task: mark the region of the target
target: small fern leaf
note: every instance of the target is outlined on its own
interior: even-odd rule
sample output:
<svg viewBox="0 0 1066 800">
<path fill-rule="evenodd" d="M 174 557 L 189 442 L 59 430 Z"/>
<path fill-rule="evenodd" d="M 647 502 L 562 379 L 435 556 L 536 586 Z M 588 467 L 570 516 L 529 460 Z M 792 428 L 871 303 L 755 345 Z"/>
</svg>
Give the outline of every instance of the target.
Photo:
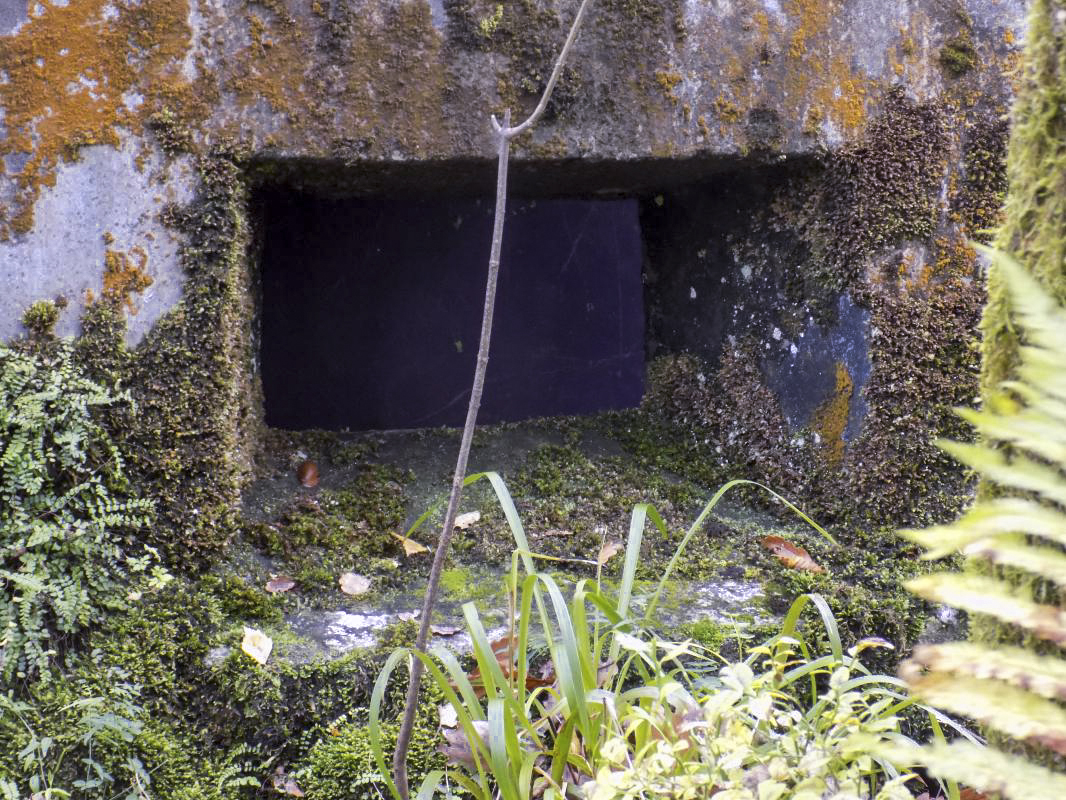
<svg viewBox="0 0 1066 800">
<path fill-rule="evenodd" d="M 1019 538 L 1011 540 L 1000 537 L 996 539 L 983 539 L 972 543 L 961 550 L 964 555 L 983 558 L 997 565 L 1013 567 L 1032 573 L 1062 586 L 1066 586 L 1066 556 L 1059 550 L 1048 547 L 1036 547 Z"/>
<path fill-rule="evenodd" d="M 974 575 L 965 575 L 953 573 L 943 573 L 920 576 L 905 583 L 907 589 L 930 601 L 960 608 L 968 612 L 988 615 L 1006 623 L 1018 625 L 1040 637 L 1059 644 L 1066 644 L 1066 612 L 1052 606 L 1037 604 L 1018 595 L 1009 585 L 997 580 Z"/>
<path fill-rule="evenodd" d="M 995 679 L 1050 699 L 1066 700 L 1066 662 L 1059 658 L 1037 655 L 1024 649 L 1015 647 L 998 647 L 994 649 L 967 642 L 953 642 L 944 644 L 919 646 L 915 649 L 911 658 L 900 667 L 905 676 L 920 675 L 926 670 L 983 679 Z"/>
<path fill-rule="evenodd" d="M 985 445 L 943 441 L 937 441 L 939 446 L 958 460 L 1004 488 L 1036 493 L 1050 501 L 1066 507 L 1066 484 L 1056 469 L 1021 456 L 1008 461 L 1005 455 Z"/>
<path fill-rule="evenodd" d="M 924 559 L 935 559 L 951 554 L 979 540 L 990 537 L 1023 533 L 1038 537 L 1066 546 L 1066 514 L 1051 508 L 1023 498 L 1005 497 L 977 505 L 953 524 L 933 527 L 922 530 L 906 530 L 899 532 L 903 536 L 927 549 Z"/>
<path fill-rule="evenodd" d="M 1066 347 L 1062 339 L 1062 332 L 1066 327 L 1066 313 L 1029 272 L 1007 253 L 981 245 L 976 245 L 977 249 L 991 262 L 991 266 L 1002 273 L 1012 300 L 1012 315 L 1020 320 L 1030 340 L 1059 355 L 1062 360 L 1062 365 L 1066 365 Z"/>
<path fill-rule="evenodd" d="M 1066 756 L 1066 710 L 1056 703 L 1000 681 L 978 679 L 958 675 L 932 672 L 919 676 L 913 674 L 905 676 L 912 694 L 939 708 L 968 717 L 1019 740 L 1042 745 Z"/>
<path fill-rule="evenodd" d="M 0 570 L 0 579 L 7 580 L 27 591 L 33 594 L 44 593 L 48 587 L 43 581 L 25 574 L 4 570 Z"/>
<path fill-rule="evenodd" d="M 979 791 L 999 795 L 1006 800 L 1035 800 L 1039 798 L 1066 798 L 1066 776 L 1028 762 L 1022 758 L 964 741 L 957 741 L 952 743 L 937 742 L 924 747 L 904 744 L 887 744 L 878 748 L 878 754 L 897 763 L 919 763 L 926 766 L 931 773 L 943 779 L 959 781 Z"/>
<path fill-rule="evenodd" d="M 976 431 L 989 439 L 1011 444 L 1046 459 L 1057 462 L 1066 462 L 1066 428 L 1056 419 L 1027 406 L 1023 413 L 1007 414 L 990 413 L 968 409 L 959 409 L 957 413 L 972 425 Z"/>
</svg>

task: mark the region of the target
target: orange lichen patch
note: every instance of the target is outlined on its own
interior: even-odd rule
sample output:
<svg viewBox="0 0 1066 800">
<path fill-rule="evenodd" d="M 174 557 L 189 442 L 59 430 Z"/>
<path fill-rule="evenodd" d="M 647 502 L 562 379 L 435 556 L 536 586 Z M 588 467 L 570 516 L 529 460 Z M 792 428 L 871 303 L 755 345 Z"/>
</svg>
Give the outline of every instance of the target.
<svg viewBox="0 0 1066 800">
<path fill-rule="evenodd" d="M 285 2 L 259 3 L 245 14 L 247 44 L 233 55 L 227 71 L 219 76 L 222 88 L 234 94 L 240 107 L 273 113 L 274 141 L 283 146 L 296 129 L 304 142 L 334 142 L 340 130 L 348 142 L 365 155 L 379 145 L 378 139 L 388 134 L 390 149 L 419 157 L 446 142 L 443 95 L 448 74 L 442 63 L 440 34 L 434 27 L 428 3 L 401 3 L 371 15 L 358 14 L 342 6 L 333 10 L 325 33 L 320 17 L 290 13 Z"/>
<path fill-rule="evenodd" d="M 866 102 L 871 80 L 853 71 L 851 55 L 833 31 L 835 20 L 842 18 L 843 3 L 838 0 L 789 0 L 785 10 L 793 24 L 789 39 L 783 84 L 788 99 L 808 125 L 812 121 L 811 110 L 832 122 L 842 135 L 860 132 L 866 120 Z"/>
<path fill-rule="evenodd" d="M 783 7 L 787 21 L 783 26 L 777 19 L 762 11 L 755 12 L 744 29 L 751 32 L 744 42 L 735 48 L 723 67 L 722 96 L 735 110 L 717 118 L 727 125 L 742 122 L 751 110 L 764 105 L 778 109 L 783 117 L 802 120 L 805 134 L 816 136 L 827 122 L 843 139 L 857 135 L 865 125 L 867 98 L 879 82 L 852 68 L 852 55 L 838 26 L 846 24 L 844 0 L 786 0 Z"/>
<path fill-rule="evenodd" d="M 841 17 L 842 3 L 837 0 L 790 0 L 785 11 L 794 23 L 789 41 L 783 84 L 788 98 L 810 127 L 827 119 L 844 135 L 857 133 L 866 121 L 865 106 L 870 80 L 853 72 L 850 54 L 833 31 L 834 21 Z"/>
<path fill-rule="evenodd" d="M 791 0 L 786 11 L 790 17 L 799 20 L 790 35 L 788 53 L 791 58 L 801 58 L 807 54 L 809 40 L 817 36 L 828 29 L 834 14 L 839 10 L 835 7 L 839 4 L 832 0 Z"/>
<path fill-rule="evenodd" d="M 673 90 L 682 82 L 682 77 L 677 71 L 670 71 L 660 70 L 655 73 L 655 77 L 656 81 L 664 93 L 671 102 L 676 104 L 678 100 Z"/>
<path fill-rule="evenodd" d="M 119 127 L 136 132 L 141 129 L 140 110 L 130 101 L 132 92 L 146 97 L 155 93 L 149 87 L 183 81 L 180 63 L 190 44 L 187 0 L 145 0 L 136 5 L 115 5 L 102 0 L 72 0 L 62 7 L 41 3 L 16 36 L 0 37 L 0 59 L 4 79 L 0 84 L 0 99 L 7 136 L 0 143 L 0 156 L 20 153 L 30 156 L 15 180 L 15 196 L 11 208 L 0 210 L 0 240 L 29 230 L 33 223 L 33 206 L 42 185 L 53 185 L 58 164 L 75 159 L 79 147 L 94 144 L 117 144 Z"/>
<path fill-rule="evenodd" d="M 821 436 L 823 449 L 827 463 L 833 465 L 839 465 L 843 458 L 845 447 L 844 433 L 847 427 L 852 397 L 854 390 L 854 383 L 845 363 L 837 361 L 835 371 L 835 383 L 831 394 L 815 412 L 812 427 Z"/>
<path fill-rule="evenodd" d="M 134 304 L 132 295 L 141 293 L 153 283 L 153 278 L 144 271 L 148 261 L 147 253 L 141 247 L 134 247 L 128 252 L 107 249 L 105 255 L 102 297 L 116 308 L 123 306 L 132 314 L 137 314 L 137 309 Z"/>
<path fill-rule="evenodd" d="M 715 98 L 712 104 L 715 113 L 718 118 L 727 122 L 735 122 L 740 120 L 743 116 L 741 109 L 733 102 L 722 96 Z"/>
</svg>

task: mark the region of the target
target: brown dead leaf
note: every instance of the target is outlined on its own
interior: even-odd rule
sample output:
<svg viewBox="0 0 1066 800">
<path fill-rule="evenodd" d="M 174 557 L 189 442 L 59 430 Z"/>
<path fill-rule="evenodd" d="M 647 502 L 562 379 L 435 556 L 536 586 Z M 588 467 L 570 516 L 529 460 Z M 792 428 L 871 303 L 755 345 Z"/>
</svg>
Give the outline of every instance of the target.
<svg viewBox="0 0 1066 800">
<path fill-rule="evenodd" d="M 280 793 L 286 794 L 290 796 L 301 797 L 305 797 L 304 793 L 293 777 L 287 775 L 282 767 L 278 766 L 272 778 L 273 788 Z"/>
<path fill-rule="evenodd" d="M 514 664 L 517 639 L 506 634 L 490 642 L 490 646 L 498 664 L 505 678 L 511 678 L 514 672 Z M 555 673 L 550 662 L 544 665 L 539 676 L 531 673 L 527 673 L 525 682 L 527 691 L 551 685 L 555 682 Z M 484 696 L 484 683 L 480 671 L 476 668 L 466 676 L 479 697 Z"/>
<path fill-rule="evenodd" d="M 481 516 L 480 511 L 473 511 L 458 515 L 455 520 L 454 527 L 457 529 L 463 530 L 467 529 L 480 520 Z"/>
<path fill-rule="evenodd" d="M 319 469 L 316 463 L 310 460 L 304 460 L 299 465 L 297 469 L 297 477 L 301 485 L 307 488 L 312 488 L 318 485 L 319 479 Z"/>
<path fill-rule="evenodd" d="M 444 741 L 437 749 L 452 763 L 463 765 L 472 770 L 476 769 L 474 749 L 462 728 L 450 729 L 446 728 L 441 730 Z M 474 720 L 472 724 L 476 734 L 479 738 L 484 739 L 488 733 L 489 722 L 481 720 Z"/>
<path fill-rule="evenodd" d="M 429 548 L 414 540 L 399 534 L 393 532 L 390 535 L 401 542 L 406 556 L 411 556 L 429 552 Z"/>
<path fill-rule="evenodd" d="M 605 565 L 615 554 L 622 550 L 623 546 L 621 542 L 616 540 L 612 540 L 604 543 L 597 557 L 597 563 L 601 566 Z"/>
<path fill-rule="evenodd" d="M 350 572 L 346 572 L 339 577 L 338 581 L 341 591 L 347 594 L 355 596 L 365 594 L 370 589 L 370 579 L 365 576 Z"/>
<path fill-rule="evenodd" d="M 267 592 L 274 593 L 279 593 L 286 592 L 295 587 L 296 583 L 291 577 L 284 575 L 280 575 L 273 578 L 266 583 L 264 588 Z"/>
<path fill-rule="evenodd" d="M 452 636 L 458 634 L 462 629 L 456 626 L 442 625 L 431 624 L 430 629 L 433 634 L 443 636 Z"/>
<path fill-rule="evenodd" d="M 762 539 L 762 544 L 786 566 L 792 569 L 821 573 L 826 571 L 821 565 L 817 564 L 805 549 L 778 536 L 767 536 Z"/>
</svg>

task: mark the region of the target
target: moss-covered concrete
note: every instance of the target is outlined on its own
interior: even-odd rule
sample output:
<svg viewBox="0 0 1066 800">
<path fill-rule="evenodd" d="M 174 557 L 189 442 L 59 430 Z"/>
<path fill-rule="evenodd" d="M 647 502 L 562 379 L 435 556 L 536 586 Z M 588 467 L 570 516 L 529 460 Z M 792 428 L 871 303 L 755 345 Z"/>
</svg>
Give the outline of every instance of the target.
<svg viewBox="0 0 1066 800">
<path fill-rule="evenodd" d="M 826 574 L 785 570 L 760 542 L 780 520 L 717 518 L 691 543 L 678 575 L 759 580 L 776 610 L 807 589 L 825 593 L 849 637 L 878 633 L 907 648 L 927 611 L 898 588 L 919 566 L 887 526 L 944 519 L 966 500 L 969 484 L 931 444 L 935 436 L 963 434 L 950 409 L 977 394 L 976 320 L 983 296 L 982 275 L 966 242 L 997 222 L 1003 189 L 1004 109 L 1016 22 L 989 13 L 1003 3 L 916 3 L 904 18 L 881 22 L 864 2 L 701 3 L 598 1 L 543 124 L 516 144 L 515 172 L 546 193 L 620 192 L 640 197 L 646 234 L 650 356 L 646 402 L 640 410 L 533 424 L 522 448 L 511 450 L 508 426 L 479 433 L 480 468 L 503 468 L 535 549 L 556 558 L 595 560 L 604 540 L 624 539 L 633 503 L 655 503 L 669 530 L 646 536 L 640 577 L 655 578 L 713 488 L 734 476 L 763 480 L 813 512 L 844 544 L 834 549 L 809 531 L 799 537 Z M 290 613 L 345 603 L 333 586 L 342 569 L 367 574 L 380 595 L 428 570 L 393 536 L 442 492 L 457 437 L 448 431 L 413 434 L 449 453 L 410 474 L 389 441 L 264 430 L 256 369 L 256 183 L 271 180 L 339 194 L 465 188 L 490 175 L 487 112 L 532 107 L 576 2 L 450 0 L 442 17 L 423 0 L 152 2 L 127 5 L 87 0 L 39 7 L 15 36 L 0 37 L 5 137 L 0 157 L 0 250 L 41 236 L 40 199 L 88 147 L 138 147 L 133 171 L 154 163 L 190 168 L 195 197 L 135 223 L 143 233 L 171 232 L 181 244 L 180 263 L 166 276 L 129 241 L 108 242 L 101 262 L 75 266 L 76 252 L 53 268 L 93 274 L 92 298 L 21 297 L 17 314 L 33 337 L 47 337 L 61 314 L 82 316 L 78 353 L 90 373 L 130 388 L 136 407 L 110 419 L 140 492 L 156 501 L 157 521 L 147 537 L 181 579 L 72 647 L 61 688 L 27 687 L 42 729 L 66 726 L 71 692 L 104 692 L 125 681 L 139 685 L 144 734 L 110 752 L 117 769 L 130 753 L 161 767 L 152 779 L 158 796 L 222 797 L 278 768 L 322 799 L 378 790 L 366 774 L 365 708 L 380 652 L 317 661 L 284 624 Z M 506 565 L 512 542 L 497 505 L 483 484 L 466 497 L 483 519 L 458 535 L 446 582 L 458 600 L 471 563 Z M 770 374 L 819 332 L 829 367 L 804 374 L 813 398 L 800 415 Z M 179 281 L 182 295 L 135 349 L 125 345 L 129 315 L 166 279 Z M 1055 190 L 1045 205 L 1008 208 L 1012 245 L 1061 266 L 1062 244 L 1027 241 L 1028 222 L 1060 211 Z M 259 667 L 238 650 L 240 626 L 250 622 L 276 635 L 279 658 Z M 296 450 L 321 462 L 323 484 L 305 491 L 291 473 Z M 293 593 L 269 595 L 264 580 L 281 572 L 298 581 Z M 696 620 L 689 632 L 709 646 L 721 644 L 721 632 Z M 106 207 L 68 224 L 109 230 Z M 1042 153 L 1062 140 L 1042 130 L 1032 146 Z M 988 321 L 990 349 L 1010 333 Z M 428 706 L 420 756 L 431 761 Z M 545 163 L 570 182 L 535 177 Z M 411 635 L 409 622 L 389 631 L 395 643 Z M 417 538 L 434 544 L 432 518 Z"/>
</svg>

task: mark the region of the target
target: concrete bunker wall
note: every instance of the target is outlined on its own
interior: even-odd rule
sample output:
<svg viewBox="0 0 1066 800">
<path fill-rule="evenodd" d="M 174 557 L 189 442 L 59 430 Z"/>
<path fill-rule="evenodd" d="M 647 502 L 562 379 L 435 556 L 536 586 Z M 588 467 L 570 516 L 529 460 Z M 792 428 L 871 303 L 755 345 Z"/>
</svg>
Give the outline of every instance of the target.
<svg viewBox="0 0 1066 800">
<path fill-rule="evenodd" d="M 980 271 L 964 240 L 996 222 L 1009 71 L 1021 39 L 1021 1 L 973 0 L 952 4 L 918 1 L 893 10 L 862 0 L 735 2 L 597 2 L 548 119 L 517 147 L 512 173 L 517 198 L 629 198 L 638 203 L 644 255 L 646 409 L 687 429 L 738 474 L 764 479 L 839 510 L 832 496 L 873 495 L 879 516 L 906 521 L 948 511 L 961 495 L 955 472 L 929 441 L 956 431 L 949 408 L 973 397 L 973 325 L 981 300 Z M 569 1 L 508 3 L 495 23 L 495 3 L 412 0 L 254 3 L 153 0 L 116 5 L 88 0 L 80 4 L 27 6 L 0 41 L 8 78 L 0 87 L 6 137 L 0 145 L 0 275 L 9 289 L 0 303 L 0 337 L 23 336 L 22 313 L 33 301 L 63 299 L 57 332 L 84 334 L 99 367 L 131 385 L 140 406 L 130 439 L 135 477 L 162 497 L 164 526 L 209 547 L 223 539 L 263 430 L 257 300 L 263 238 L 255 229 L 265 186 L 322 197 L 384 195 L 419 182 L 422 194 L 464 195 L 493 185 L 486 112 L 531 104 L 575 4 Z"/>
</svg>

